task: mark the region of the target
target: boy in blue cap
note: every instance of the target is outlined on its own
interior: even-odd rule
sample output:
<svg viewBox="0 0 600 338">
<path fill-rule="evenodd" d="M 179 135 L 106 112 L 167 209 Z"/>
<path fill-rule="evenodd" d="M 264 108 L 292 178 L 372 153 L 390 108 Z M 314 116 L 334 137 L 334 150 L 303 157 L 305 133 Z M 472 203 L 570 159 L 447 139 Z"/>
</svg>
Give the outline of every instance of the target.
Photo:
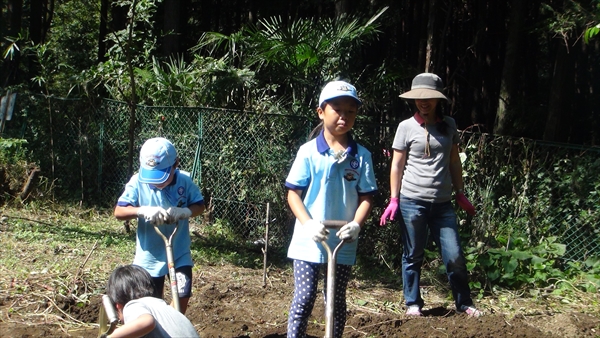
<svg viewBox="0 0 600 338">
<path fill-rule="evenodd" d="M 156 296 L 162 299 L 165 278 L 168 274 L 166 247 L 164 241 L 153 228 L 158 225 L 165 236 L 169 238 L 177 225 L 178 229 L 172 240 L 173 255 L 179 292 L 180 310 L 185 314 L 192 287 L 192 262 L 190 246 L 191 242 L 188 219 L 202 214 L 205 209 L 204 200 L 199 188 L 187 173 L 178 169 L 179 161 L 175 148 L 169 140 L 159 137 L 147 140 L 142 147 L 140 153 L 140 171 L 131 177 L 118 201 L 114 211 L 115 217 L 120 220 L 138 219 L 136 242 L 136 252 L 133 264 L 140 266 L 147 270 L 153 278 L 156 289 Z"/>
</svg>

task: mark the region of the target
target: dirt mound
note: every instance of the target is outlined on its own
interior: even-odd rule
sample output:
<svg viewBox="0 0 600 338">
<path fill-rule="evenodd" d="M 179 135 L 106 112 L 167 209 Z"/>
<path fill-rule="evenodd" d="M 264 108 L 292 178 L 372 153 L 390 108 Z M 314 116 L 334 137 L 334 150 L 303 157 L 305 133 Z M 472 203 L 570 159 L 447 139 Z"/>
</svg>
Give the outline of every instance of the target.
<svg viewBox="0 0 600 338">
<path fill-rule="evenodd" d="M 541 310 L 527 316 L 502 313 L 487 304 L 485 300 L 479 302 L 479 308 L 485 311 L 485 316 L 478 318 L 470 318 L 453 310 L 447 300 L 428 291 L 425 298 L 427 303 L 421 318 L 405 318 L 398 300 L 401 294 L 400 289 L 368 285 L 354 279 L 349 285 L 348 296 L 348 317 L 344 336 L 353 338 L 364 337 L 575 337 L 597 337 L 600 332 L 600 319 L 591 315 L 575 312 L 549 313 Z M 190 302 L 187 315 L 202 337 L 286 337 L 287 315 L 293 291 L 293 277 L 290 270 L 270 269 L 264 286 L 262 271 L 224 265 L 196 267 L 194 281 L 194 294 Z M 65 313 L 56 313 L 64 322 L 50 316 L 43 318 L 39 316 L 28 318 L 11 317 L 9 308 L 16 300 L 6 298 L 0 299 L 0 312 L 3 318 L 0 328 L 3 337 L 95 337 L 99 331 L 96 325 L 101 297 L 94 296 L 84 307 L 80 303 L 65 301 L 56 305 Z M 319 295 L 308 328 L 308 337 L 323 337 L 325 332 L 323 298 Z M 69 316 L 76 320 L 69 325 L 65 324 Z"/>
</svg>

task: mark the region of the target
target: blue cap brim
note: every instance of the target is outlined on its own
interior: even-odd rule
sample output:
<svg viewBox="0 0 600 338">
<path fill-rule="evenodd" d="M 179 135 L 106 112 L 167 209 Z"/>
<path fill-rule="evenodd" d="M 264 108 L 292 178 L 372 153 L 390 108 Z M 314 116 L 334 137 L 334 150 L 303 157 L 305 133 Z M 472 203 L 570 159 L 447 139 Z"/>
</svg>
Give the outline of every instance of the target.
<svg viewBox="0 0 600 338">
<path fill-rule="evenodd" d="M 353 95 L 349 94 L 340 94 L 342 95 L 335 96 L 324 101 L 329 101 L 337 98 L 348 97 L 354 99 L 359 106 L 363 105 L 362 104 L 362 101 L 357 97 Z"/>
<path fill-rule="evenodd" d="M 156 184 L 161 184 L 167 181 L 169 177 L 171 170 L 171 166 L 163 169 L 145 169 L 141 166 L 138 177 L 141 183 Z"/>
</svg>

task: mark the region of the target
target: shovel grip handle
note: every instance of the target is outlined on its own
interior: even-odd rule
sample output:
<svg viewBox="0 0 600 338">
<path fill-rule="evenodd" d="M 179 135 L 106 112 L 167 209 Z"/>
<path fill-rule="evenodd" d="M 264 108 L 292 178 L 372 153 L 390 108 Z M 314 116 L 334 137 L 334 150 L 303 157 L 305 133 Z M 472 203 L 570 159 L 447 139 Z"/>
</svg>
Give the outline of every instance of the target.
<svg viewBox="0 0 600 338">
<path fill-rule="evenodd" d="M 343 220 L 324 220 L 320 222 L 327 228 L 340 228 L 350 222 Z"/>
</svg>

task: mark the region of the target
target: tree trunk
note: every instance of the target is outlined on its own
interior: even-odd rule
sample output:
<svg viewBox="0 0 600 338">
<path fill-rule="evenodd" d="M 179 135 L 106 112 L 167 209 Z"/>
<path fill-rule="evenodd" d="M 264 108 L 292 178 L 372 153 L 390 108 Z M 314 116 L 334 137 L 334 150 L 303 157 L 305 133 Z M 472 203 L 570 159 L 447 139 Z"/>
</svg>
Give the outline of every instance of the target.
<svg viewBox="0 0 600 338">
<path fill-rule="evenodd" d="M 180 48 L 181 44 L 181 38 L 183 22 L 181 12 L 181 0 L 164 0 L 164 24 L 163 51 L 163 55 L 166 57 L 176 55 L 181 52 Z"/>
<path fill-rule="evenodd" d="M 335 16 L 338 17 L 342 16 L 343 15 L 348 14 L 349 10 L 349 5 L 348 0 L 339 0 L 335 1 Z"/>
<path fill-rule="evenodd" d="M 522 54 L 521 49 L 521 39 L 523 35 L 524 15 L 523 10 L 524 8 L 522 0 L 513 0 L 511 4 L 511 11 L 510 18 L 508 22 L 508 35 L 499 95 L 498 105 L 494 128 L 494 134 L 505 135 L 509 134 L 512 129 L 514 121 L 514 109 L 512 105 L 512 99 L 516 96 L 519 79 L 519 75 L 522 73 L 519 69 L 519 58 Z"/>
<path fill-rule="evenodd" d="M 427 33 L 425 63 L 425 72 L 434 72 L 434 68 L 433 61 L 432 52 L 434 44 L 435 28 L 435 20 L 436 0 L 429 0 L 429 12 L 427 24 Z"/>
<path fill-rule="evenodd" d="M 42 43 L 46 41 L 46 39 L 47 35 L 50 30 L 52 21 L 53 20 L 55 0 L 45 0 L 45 6 L 43 7 L 44 13 L 42 13 L 42 24 L 41 41 Z"/>
<path fill-rule="evenodd" d="M 106 44 L 106 38 L 108 31 L 107 26 L 108 20 L 108 16 L 110 5 L 109 0 L 101 0 L 100 17 L 99 33 L 98 42 L 98 49 L 97 56 L 98 62 L 102 62 L 106 61 L 106 51 L 107 53 Z"/>
<path fill-rule="evenodd" d="M 111 5 L 111 31 L 115 32 L 126 28 L 127 24 L 127 20 L 128 6 L 117 6 Z M 113 0 L 112 2 L 117 2 Z"/>
<path fill-rule="evenodd" d="M 35 46 L 41 42 L 42 30 L 42 18 L 43 6 L 44 0 L 31 0 L 30 4 L 29 37 Z"/>
<path fill-rule="evenodd" d="M 543 140 L 548 141 L 560 141 L 558 133 L 561 129 L 561 118 L 566 105 L 567 98 L 571 95 L 567 90 L 574 87 L 573 78 L 572 64 L 567 46 L 566 41 L 560 40 L 559 42 L 554 65 L 552 81 L 550 91 L 550 97 L 548 111 L 548 116 L 543 136 Z"/>
</svg>

